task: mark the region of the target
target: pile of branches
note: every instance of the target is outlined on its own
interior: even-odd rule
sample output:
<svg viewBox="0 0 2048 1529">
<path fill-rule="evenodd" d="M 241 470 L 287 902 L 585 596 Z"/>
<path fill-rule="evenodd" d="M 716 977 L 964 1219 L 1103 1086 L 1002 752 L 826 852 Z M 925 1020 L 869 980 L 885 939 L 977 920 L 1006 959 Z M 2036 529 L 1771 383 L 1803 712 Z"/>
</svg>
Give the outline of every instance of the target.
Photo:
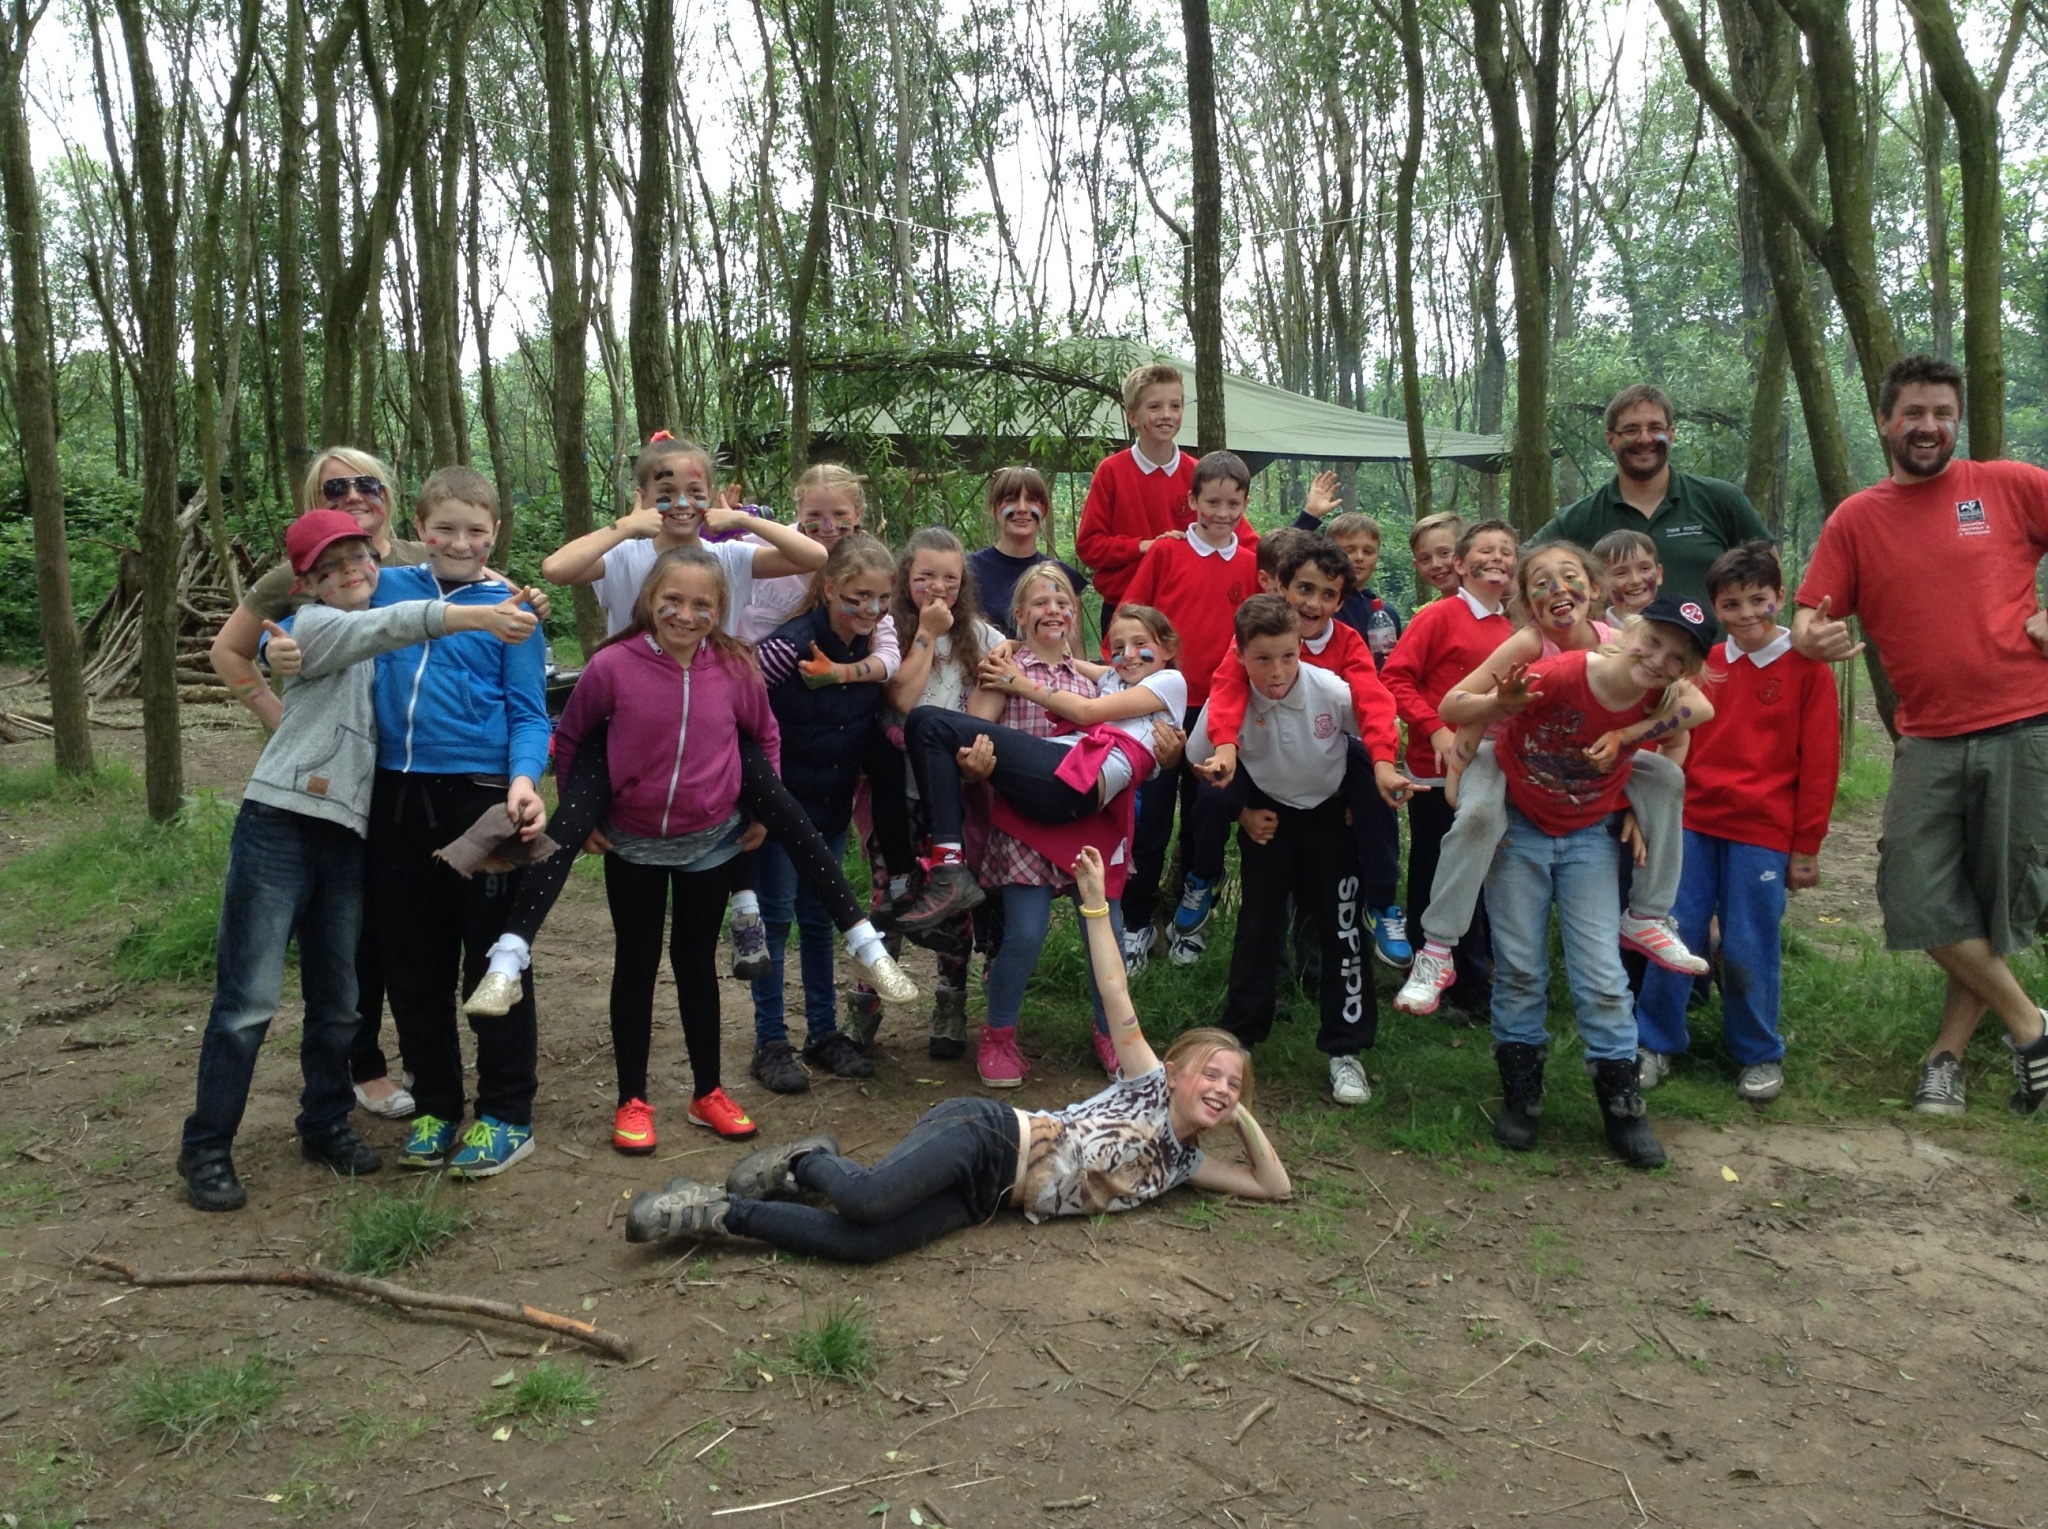
<svg viewBox="0 0 2048 1529">
<path fill-rule="evenodd" d="M 226 694 L 207 657 L 212 643 L 236 604 L 236 582 L 218 558 L 207 521 L 206 489 L 202 486 L 185 505 L 177 520 L 178 552 L 175 574 L 179 616 L 177 678 L 178 684 Z M 82 633 L 87 658 L 84 674 L 86 692 L 91 701 L 136 694 L 144 582 L 148 575 L 138 550 L 126 547 L 120 552 L 115 582 Z M 246 565 L 234 571 L 245 583 L 250 571 L 238 547 L 230 553 Z"/>
</svg>

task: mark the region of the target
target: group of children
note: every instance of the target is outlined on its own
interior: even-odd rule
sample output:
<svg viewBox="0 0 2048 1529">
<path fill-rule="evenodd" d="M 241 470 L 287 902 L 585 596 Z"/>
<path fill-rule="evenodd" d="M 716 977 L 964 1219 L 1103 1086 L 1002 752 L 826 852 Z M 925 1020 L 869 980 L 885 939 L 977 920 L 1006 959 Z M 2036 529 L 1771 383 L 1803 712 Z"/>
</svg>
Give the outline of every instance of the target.
<svg viewBox="0 0 2048 1529">
<path fill-rule="evenodd" d="M 1711 606 L 1659 596 L 1654 542 L 1637 534 L 1523 549 L 1505 522 L 1430 515 L 1409 536 L 1418 577 L 1440 595 L 1406 625 L 1372 590 L 1380 528 L 1338 505 L 1334 475 L 1319 477 L 1297 525 L 1258 537 L 1245 518 L 1251 474 L 1231 453 L 1180 454 L 1181 378 L 1155 365 L 1126 379 L 1133 444 L 1097 469 L 1076 541 L 1103 601 L 1100 643 L 1083 636 L 1082 573 L 1043 552 L 1050 490 L 1030 467 L 1001 469 L 987 484 L 992 544 L 970 555 L 949 530 L 918 529 L 893 553 L 870 529 L 862 479 L 841 466 L 814 466 L 795 483 L 796 527 L 715 500 L 712 462 L 699 446 L 660 436 L 639 453 L 631 511 L 543 560 L 548 583 L 591 586 L 608 624 L 549 739 L 535 591 L 512 588 L 488 566 L 498 512 L 490 482 L 465 468 L 436 472 L 420 494 L 417 549 L 389 539 L 390 484 L 355 453 L 326 453 L 287 540 L 296 616 L 262 620 L 271 674 L 292 677 L 236 826 L 220 935 L 220 975 L 179 1164 L 195 1206 L 230 1210 L 244 1200 L 229 1152 L 294 935 L 308 997 L 300 1136 L 306 1157 L 360 1174 L 381 1161 L 347 1124 L 352 1047 L 357 1101 L 380 1115 L 413 1114 L 400 1163 L 484 1178 L 531 1153 L 537 1034 L 530 967 L 534 942 L 579 850 L 601 852 L 614 937 L 610 1006 L 619 1152 L 656 1150 L 649 1067 L 664 922 L 692 1082 L 687 1120 L 733 1140 L 757 1128 L 721 1085 L 718 944 L 729 930 L 731 973 L 752 982 L 755 1080 L 776 1094 L 807 1090 L 811 1071 L 866 1078 L 883 1007 L 921 997 L 896 960 L 905 939 L 935 952 L 929 1054 L 964 1056 L 972 954 L 986 956 L 977 1074 L 992 1089 L 1025 1081 L 1017 1019 L 1060 895 L 1105 924 L 1087 943 L 1097 1059 L 1113 1080 L 1123 1060 L 1104 999 L 1144 968 L 1162 922 L 1169 961 L 1198 963 L 1236 824 L 1242 893 L 1219 1028 L 1241 1050 L 1269 1035 L 1290 930 L 1316 985 L 1333 1099 L 1364 1104 L 1377 1015 L 1371 960 L 1407 969 L 1396 1008 L 1428 1014 L 1444 999 L 1490 1016 L 1504 1099 L 1494 1135 L 1522 1150 L 1536 1142 L 1546 1044 L 1549 909 L 1556 906 L 1585 1055 L 1613 1146 L 1631 1164 L 1662 1162 L 1640 1099 L 1685 1048 L 1684 1011 L 1718 920 L 1728 1041 L 1751 1100 L 1780 1088 L 1775 931 L 1786 885 L 1809 884 L 1834 785 L 1832 677 L 1788 649 L 1775 553 L 1756 543 L 1714 565 Z M 396 1022 L 406 1074 L 368 1093 L 361 1054 L 376 1051 L 378 987 Z M 784 950 L 796 930 L 804 1035 L 793 1044 L 784 1009 Z M 1401 810 L 1409 810 L 1408 902 L 1425 940 L 1414 950 L 1398 890 Z M 871 882 L 856 892 L 841 869 L 849 834 L 864 846 Z M 464 1090 L 458 1016 L 476 1037 L 475 1098 Z M 834 935 L 860 971 L 841 1015 Z M 1177 819 L 1182 877 L 1161 897 Z M 550 762 L 558 785 L 551 819 L 535 787 Z M 220 661 L 252 705 L 262 680 Z M 1632 990 L 1624 946 L 1652 964 Z M 1101 892 L 1075 884 L 1081 863 L 1099 866 Z"/>
</svg>

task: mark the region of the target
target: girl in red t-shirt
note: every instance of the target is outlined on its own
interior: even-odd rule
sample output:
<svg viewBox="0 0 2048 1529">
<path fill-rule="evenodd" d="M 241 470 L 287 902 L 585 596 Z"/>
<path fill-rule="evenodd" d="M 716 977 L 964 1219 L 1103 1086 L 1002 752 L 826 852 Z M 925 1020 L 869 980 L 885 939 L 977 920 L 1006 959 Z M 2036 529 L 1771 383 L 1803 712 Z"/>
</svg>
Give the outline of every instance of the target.
<svg viewBox="0 0 2048 1529">
<path fill-rule="evenodd" d="M 1646 1125 L 1639 1083 L 1633 1001 L 1619 955 L 1621 919 L 1616 860 L 1604 821 L 1624 803 L 1629 765 L 1639 745 L 1708 719 L 1712 711 L 1689 680 L 1701 670 L 1714 632 L 1711 620 L 1696 603 L 1662 598 L 1626 625 L 1618 639 L 1592 652 L 1570 652 L 1510 669 L 1491 696 L 1452 695 L 1439 710 L 1453 727 L 1499 709 L 1511 715 L 1494 748 L 1506 782 L 1506 828 L 1485 883 L 1496 960 L 1491 1025 L 1504 1094 L 1493 1137 L 1511 1150 L 1529 1150 L 1536 1144 L 1547 1043 L 1550 908 L 1557 909 L 1575 1014 L 1610 1146 L 1632 1167 L 1658 1167 L 1666 1156 Z M 1615 742 L 1626 729 L 1633 741 Z"/>
</svg>

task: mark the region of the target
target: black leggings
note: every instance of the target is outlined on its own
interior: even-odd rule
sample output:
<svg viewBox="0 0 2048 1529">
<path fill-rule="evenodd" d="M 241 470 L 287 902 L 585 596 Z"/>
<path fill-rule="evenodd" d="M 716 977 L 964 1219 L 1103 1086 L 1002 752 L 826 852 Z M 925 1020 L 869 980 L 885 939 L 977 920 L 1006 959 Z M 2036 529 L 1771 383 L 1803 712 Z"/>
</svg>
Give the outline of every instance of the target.
<svg viewBox="0 0 2048 1529">
<path fill-rule="evenodd" d="M 615 958 L 610 993 L 610 1022 L 618 1084 L 618 1103 L 647 1098 L 653 1000 L 670 889 L 674 891 L 674 914 L 670 929 L 669 952 L 684 1040 L 693 1074 L 692 1097 L 701 1098 L 720 1086 L 720 1012 L 716 963 L 717 944 L 727 892 L 728 869 L 725 863 L 700 872 L 634 864 L 613 853 L 604 857 L 606 895 L 615 934 Z"/>
<path fill-rule="evenodd" d="M 1016 1175 L 1019 1123 L 1015 1110 L 990 1098 L 955 1098 L 933 1106 L 883 1159 L 868 1169 L 846 1158 L 817 1152 L 802 1156 L 793 1173 L 801 1187 L 831 1199 L 836 1212 L 802 1204 L 736 1199 L 729 1203 L 725 1230 L 799 1254 L 857 1263 L 875 1262 L 920 1247 L 944 1235 L 991 1219 Z"/>
<path fill-rule="evenodd" d="M 964 806 L 956 753 L 984 737 L 990 739 L 997 756 L 990 784 L 1018 813 L 1036 822 L 1058 825 L 1085 818 L 1102 806 L 1097 790 L 1073 788 L 1053 774 L 1070 751 L 1066 746 L 950 709 L 920 706 L 906 718 L 906 747 L 935 842 L 960 843 L 964 830 Z"/>
<path fill-rule="evenodd" d="M 525 868 L 506 933 L 523 937 L 530 947 L 562 891 L 577 854 L 590 834 L 603 826 L 611 801 L 606 729 L 592 731 L 579 749 L 548 826 L 561 848 L 544 862 Z M 775 773 L 759 743 L 741 733 L 738 746 L 741 765 L 740 802 L 788 852 L 800 878 L 818 896 L 843 934 L 866 915 L 813 823 Z M 733 891 L 753 889 L 752 856 L 747 853 L 730 862 L 723 885 Z"/>
</svg>

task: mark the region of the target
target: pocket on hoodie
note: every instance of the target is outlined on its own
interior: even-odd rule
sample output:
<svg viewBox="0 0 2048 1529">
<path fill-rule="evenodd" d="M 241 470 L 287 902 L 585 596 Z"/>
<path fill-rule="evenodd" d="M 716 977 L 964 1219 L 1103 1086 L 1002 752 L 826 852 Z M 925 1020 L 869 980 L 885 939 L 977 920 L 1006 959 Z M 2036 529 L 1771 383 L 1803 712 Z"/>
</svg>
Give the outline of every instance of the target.
<svg viewBox="0 0 2048 1529">
<path fill-rule="evenodd" d="M 295 791 L 319 800 L 359 801 L 367 806 L 367 786 L 374 774 L 376 748 L 374 739 L 370 734 L 346 725 L 337 725 L 327 749 L 295 770 L 292 784 Z"/>
</svg>

